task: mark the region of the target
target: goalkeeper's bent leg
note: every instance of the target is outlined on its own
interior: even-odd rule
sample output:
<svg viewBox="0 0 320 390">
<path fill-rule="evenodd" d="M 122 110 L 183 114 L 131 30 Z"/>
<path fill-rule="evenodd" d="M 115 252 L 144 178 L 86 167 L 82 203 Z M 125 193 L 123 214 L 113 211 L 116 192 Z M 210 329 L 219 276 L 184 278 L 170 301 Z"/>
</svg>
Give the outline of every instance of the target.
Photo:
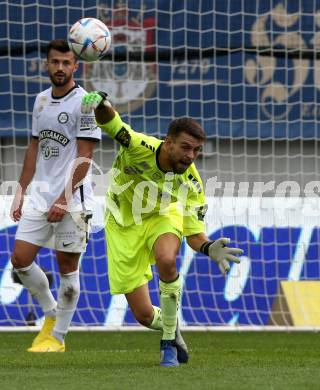
<svg viewBox="0 0 320 390">
<path fill-rule="evenodd" d="M 187 346 L 181 334 L 180 328 L 179 326 L 179 322 L 177 319 L 177 322 L 175 334 L 175 343 L 177 350 L 177 358 L 179 363 L 187 363 L 189 359 L 188 350 Z M 163 326 L 161 309 L 157 306 L 153 306 L 154 314 L 153 320 L 151 324 L 147 327 L 151 329 L 156 330 L 163 331 Z"/>
<path fill-rule="evenodd" d="M 163 333 L 163 340 L 175 340 L 175 335 L 177 323 L 177 309 L 180 301 L 181 289 L 181 283 L 180 274 L 176 279 L 170 282 L 166 282 L 161 279 L 159 284 L 160 288 L 160 304 L 162 313 Z"/>
</svg>

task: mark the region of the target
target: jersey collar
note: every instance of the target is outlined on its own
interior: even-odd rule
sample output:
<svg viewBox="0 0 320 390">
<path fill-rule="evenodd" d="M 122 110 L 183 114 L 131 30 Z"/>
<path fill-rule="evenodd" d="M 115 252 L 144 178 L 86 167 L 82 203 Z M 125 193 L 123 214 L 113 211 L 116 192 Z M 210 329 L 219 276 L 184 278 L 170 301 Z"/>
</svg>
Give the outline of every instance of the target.
<svg viewBox="0 0 320 390">
<path fill-rule="evenodd" d="M 51 90 L 51 97 L 56 100 L 62 99 L 66 97 L 70 92 L 74 90 L 74 89 L 79 87 L 80 86 L 76 84 L 64 95 L 59 97 L 55 97 L 52 92 Z"/>
<path fill-rule="evenodd" d="M 159 170 L 164 173 L 167 173 L 167 171 L 165 171 L 162 169 L 161 168 L 159 162 L 159 157 L 161 148 L 163 144 L 163 141 L 162 141 L 156 151 L 156 164 Z"/>
</svg>

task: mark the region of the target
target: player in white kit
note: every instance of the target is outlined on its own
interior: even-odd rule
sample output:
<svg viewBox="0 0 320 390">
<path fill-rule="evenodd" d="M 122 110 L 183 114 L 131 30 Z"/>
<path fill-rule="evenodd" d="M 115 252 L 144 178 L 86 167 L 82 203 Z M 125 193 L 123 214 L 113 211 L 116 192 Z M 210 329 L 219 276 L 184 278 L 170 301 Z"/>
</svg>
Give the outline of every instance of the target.
<svg viewBox="0 0 320 390">
<path fill-rule="evenodd" d="M 48 46 L 46 66 L 51 82 L 51 87 L 37 95 L 34 105 L 32 123 L 32 138 L 26 154 L 17 192 L 11 208 L 11 215 L 14 221 L 19 221 L 11 260 L 15 271 L 23 284 L 38 302 L 45 315 L 44 325 L 28 350 L 30 352 L 65 352 L 64 338 L 67 332 L 77 305 L 80 293 L 79 270 L 79 260 L 81 253 L 85 251 L 88 239 L 88 222 L 92 213 L 93 197 L 91 181 L 91 161 L 95 144 L 101 139 L 101 130 L 96 126 L 93 114 L 81 114 L 81 100 L 86 91 L 75 83 L 73 76 L 78 67 L 77 60 L 68 47 L 67 41 L 58 39 L 50 42 Z M 46 275 L 34 261 L 40 247 L 50 247 L 56 249 L 56 255 L 60 273 L 60 284 L 56 301 L 51 293 Z M 22 211 L 26 190 L 31 182 L 30 204 Z"/>
</svg>

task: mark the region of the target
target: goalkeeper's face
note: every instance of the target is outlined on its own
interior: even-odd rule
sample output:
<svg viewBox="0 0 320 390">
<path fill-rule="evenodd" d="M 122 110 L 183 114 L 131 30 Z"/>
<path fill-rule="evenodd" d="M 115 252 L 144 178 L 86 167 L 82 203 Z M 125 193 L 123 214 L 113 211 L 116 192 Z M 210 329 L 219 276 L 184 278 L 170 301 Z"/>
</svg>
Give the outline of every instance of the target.
<svg viewBox="0 0 320 390">
<path fill-rule="evenodd" d="M 49 76 L 51 81 L 54 86 L 58 87 L 62 87 L 68 84 L 73 78 L 73 73 L 77 70 L 78 66 L 74 54 L 70 51 L 64 53 L 54 49 L 51 49 L 46 63 Z"/>
<path fill-rule="evenodd" d="M 188 168 L 196 159 L 201 151 L 204 141 L 196 138 L 186 133 L 182 132 L 178 136 L 174 137 L 169 136 L 165 139 L 168 145 L 167 152 L 168 150 L 168 162 L 171 167 L 171 171 L 175 173 L 180 174 L 184 173 Z"/>
</svg>

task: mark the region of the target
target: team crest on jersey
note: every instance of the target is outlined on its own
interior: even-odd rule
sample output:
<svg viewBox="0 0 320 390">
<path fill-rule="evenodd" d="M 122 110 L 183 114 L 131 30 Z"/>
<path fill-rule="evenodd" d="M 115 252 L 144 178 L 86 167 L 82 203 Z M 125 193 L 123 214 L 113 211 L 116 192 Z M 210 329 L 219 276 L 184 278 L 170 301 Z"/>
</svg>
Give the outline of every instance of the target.
<svg viewBox="0 0 320 390">
<path fill-rule="evenodd" d="M 68 122 L 69 118 L 68 114 L 66 112 L 62 112 L 58 115 L 58 119 L 59 123 L 64 124 Z"/>
<path fill-rule="evenodd" d="M 128 112 L 136 110 L 143 105 L 144 101 L 154 94 L 156 87 L 156 75 L 157 69 L 155 64 L 127 59 L 127 61 L 99 61 L 92 63 L 85 64 L 84 73 L 84 80 L 87 81 L 85 87 L 88 90 L 94 90 L 107 91 L 110 96 L 113 103 L 119 112 Z M 127 8 L 126 3 L 122 1 L 116 1 L 110 6 L 101 1 L 99 9 L 98 18 L 108 26 L 112 34 L 114 55 L 126 53 L 126 56 L 141 50 L 143 57 L 144 51 L 150 53 L 153 49 L 151 48 L 154 41 L 154 34 L 155 18 L 152 16 L 144 17 L 143 8 L 139 11 Z"/>
</svg>

